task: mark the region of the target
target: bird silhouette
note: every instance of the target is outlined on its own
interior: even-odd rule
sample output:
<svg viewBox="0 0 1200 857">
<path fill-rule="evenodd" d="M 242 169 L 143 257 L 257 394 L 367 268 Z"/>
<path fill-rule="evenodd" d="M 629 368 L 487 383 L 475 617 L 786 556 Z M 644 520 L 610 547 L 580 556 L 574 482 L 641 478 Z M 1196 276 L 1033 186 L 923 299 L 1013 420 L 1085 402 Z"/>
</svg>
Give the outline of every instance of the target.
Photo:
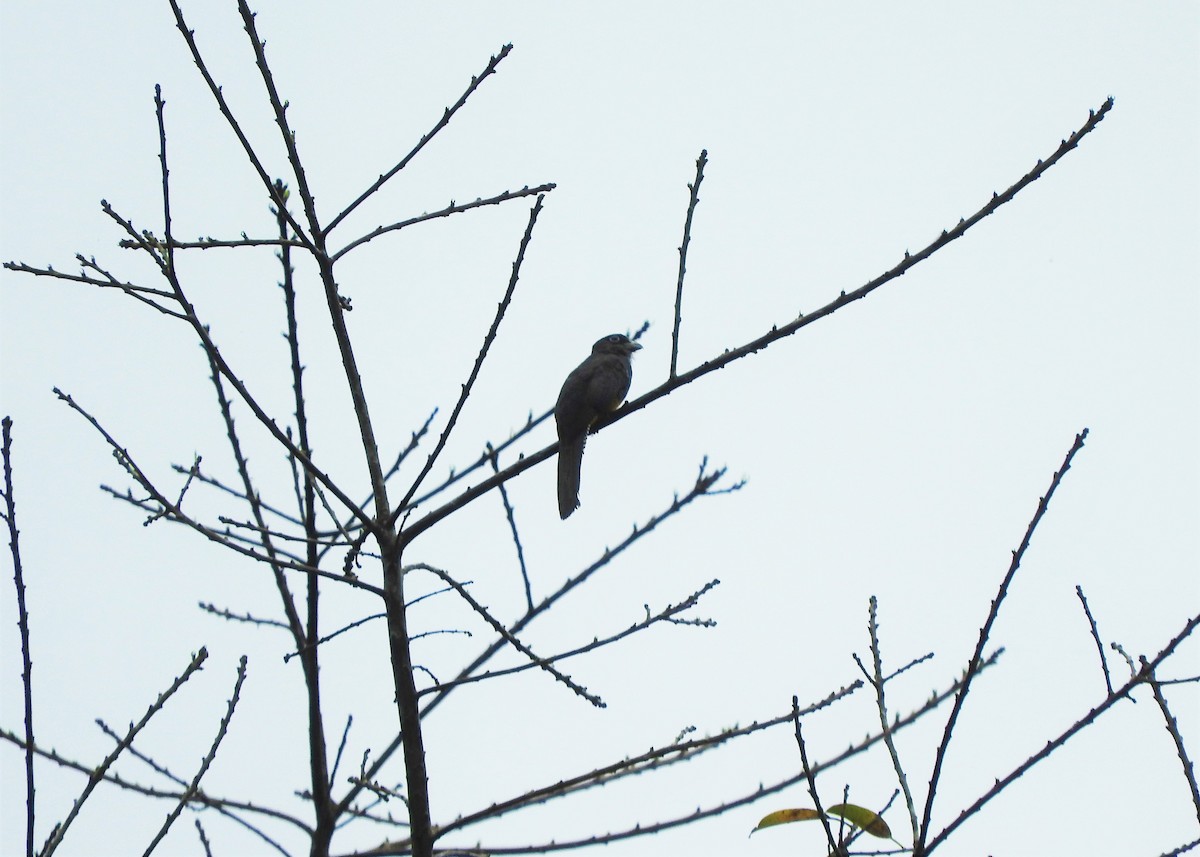
<svg viewBox="0 0 1200 857">
<path fill-rule="evenodd" d="M 561 389 L 554 410 L 559 440 L 557 493 L 560 518 L 565 520 L 579 505 L 580 471 L 585 442 L 590 429 L 599 418 L 616 410 L 624 401 L 632 381 L 632 354 L 643 347 L 622 334 L 613 334 L 596 341 L 588 357 L 568 375 Z"/>
</svg>

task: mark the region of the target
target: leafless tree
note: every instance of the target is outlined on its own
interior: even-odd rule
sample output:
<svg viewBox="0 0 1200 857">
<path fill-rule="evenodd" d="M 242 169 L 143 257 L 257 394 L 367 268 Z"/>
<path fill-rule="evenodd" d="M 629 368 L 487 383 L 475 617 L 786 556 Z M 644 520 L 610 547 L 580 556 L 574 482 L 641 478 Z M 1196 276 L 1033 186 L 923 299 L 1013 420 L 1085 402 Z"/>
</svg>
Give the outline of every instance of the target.
<svg viewBox="0 0 1200 857">
<path fill-rule="evenodd" d="M 425 726 L 449 695 L 518 671 L 536 670 L 592 705 L 603 706 L 602 697 L 565 672 L 565 663 L 663 625 L 710 625 L 696 610 L 719 580 L 680 595 L 627 628 L 559 652 L 534 651 L 523 635 L 567 594 L 589 584 L 665 521 L 742 485 L 702 460 L 692 486 L 579 570 L 565 574 L 551 594 L 536 598 L 525 569 L 521 529 L 505 486 L 555 455 L 557 444 L 532 448 L 530 433 L 551 415 L 547 410 L 438 480 L 434 475 L 510 308 L 551 184 L 530 185 L 396 220 L 357 235 L 344 235 L 347 218 L 417 158 L 499 68 L 512 47 L 501 48 L 419 140 L 347 206 L 332 212 L 317 205 L 283 94 L 278 91 L 254 14 L 244 0 L 238 6 L 287 162 L 277 165 L 253 145 L 216 80 L 176 0 L 169 0 L 180 34 L 230 133 L 237 139 L 274 213 L 274 233 L 182 240 L 173 227 L 168 118 L 162 91 L 155 90 L 163 205 L 152 230 L 105 202 L 102 211 L 124 234 L 119 246 L 142 254 L 158 278 L 134 281 L 92 256 L 78 255 L 75 273 L 10 261 L 4 267 L 43 278 L 120 291 L 203 348 L 233 467 L 213 470 L 199 458 L 174 466 L 179 479 L 169 487 L 82 402 L 59 390 L 59 398 L 103 438 L 127 482 L 107 491 L 154 522 L 177 523 L 271 576 L 278 593 L 278 612 L 270 617 L 208 603 L 201 607 L 229 621 L 283 629 L 303 676 L 309 776 L 306 817 L 279 808 L 273 795 L 216 795 L 200 787 L 237 707 L 247 668 L 241 659 L 229 703 L 202 764 L 186 777 L 137 749 L 137 734 L 208 657 L 203 649 L 127 731 L 108 729 L 114 750 L 101 762 L 73 761 L 35 738 L 30 652 L 36 642 L 25 603 L 12 463 L 11 421 L 4 422 L 5 497 L 20 616 L 25 688 L 24 730 L 1 733 L 26 755 L 27 853 L 49 855 L 63 842 L 88 795 L 99 785 L 143 794 L 149 813 L 167 801 L 170 811 L 145 853 L 151 852 L 185 808 L 204 808 L 255 833 L 266 849 L 291 854 L 298 833 L 313 856 L 344 853 L 335 836 L 351 822 L 372 820 L 390 831 L 362 854 L 540 854 L 632 838 L 695 822 L 765 799 L 796 783 L 807 783 L 833 853 L 851 853 L 861 829 L 834 828 L 817 784 L 817 776 L 866 751 L 889 753 L 911 829 L 911 842 L 888 853 L 928 854 L 1028 770 L 1113 707 L 1148 687 L 1171 734 L 1200 819 L 1200 798 L 1183 739 L 1162 691 L 1164 665 L 1200 621 L 1200 614 L 1162 640 L 1155 655 L 1127 661 L 1127 676 L 1114 678 L 1082 588 L 1078 594 L 1099 652 L 1108 693 L 941 829 L 934 828 L 931 815 L 954 733 L 973 685 L 1001 654 L 990 646 L 991 630 L 1031 538 L 1089 432 L 1082 428 L 1040 500 L 988 611 L 964 670 L 918 708 L 898 716 L 888 709 L 885 689 L 924 657 L 891 671 L 883 664 L 875 600 L 870 601 L 869 661 L 859 660 L 863 679 L 781 708 L 774 717 L 657 747 L 511 795 L 456 818 L 442 818 L 430 801 Z M 383 453 L 346 316 L 353 307 L 338 264 L 362 245 L 436 218 L 457 217 L 479 207 L 515 204 L 532 201 L 507 284 L 469 372 L 446 418 L 431 413 L 389 464 Z M 794 729 L 799 750 L 793 775 L 707 807 L 569 841 L 452 847 L 490 820 L 628 778 L 687 762 L 747 735 L 771 729 Z M 280 261 L 282 308 L 290 365 L 291 415 L 272 412 L 213 334 L 176 262 L 186 253 L 273 247 Z M 716 370 L 783 341 L 897 280 L 998 211 L 1075 149 L 1113 109 L 1111 98 L 1010 186 L 857 290 L 839 293 L 816 311 L 780 321 L 759 336 L 689 368 L 678 366 L 687 257 L 708 155 L 700 153 L 686 208 L 675 293 L 669 373 L 594 428 L 651 413 L 660 400 L 690 384 L 703 384 Z M 343 756 L 351 726 L 330 727 L 323 702 L 322 645 L 366 621 L 386 620 L 396 709 L 395 738 L 364 757 L 356 772 Z M 499 496 L 516 552 L 524 609 L 505 616 L 486 607 L 456 571 L 409 559 L 413 541 L 493 491 Z M 365 487 L 332 476 L 317 453 L 311 416 L 319 406 L 304 388 L 305 345 L 295 312 L 299 291 L 320 289 L 341 362 L 369 482 Z M 490 637 L 453 678 L 439 679 L 414 657 L 410 609 L 430 598 L 459 601 L 477 616 Z M 804 716 L 862 693 L 874 693 L 880 719 L 869 737 L 831 758 L 810 761 L 802 731 Z M 71 812 L 35 838 L 35 765 L 38 756 L 87 780 Z M 923 799 L 893 740 L 895 732 L 944 708 L 949 707 Z M 252 468 L 235 414 L 248 414 L 291 466 L 292 484 L 278 484 Z M 330 590 L 356 590 L 380 602 L 351 623 L 330 628 L 321 597 Z M 133 754 L 155 770 L 155 785 L 131 781 L 111 769 L 120 754 Z M 191 498 L 202 491 L 225 506 L 210 516 Z M 490 666 L 501 652 L 521 657 L 516 666 Z M 197 819 L 199 841 L 210 854 L 207 832 Z M 296 276 L 298 258 L 314 276 Z M 385 778 L 403 768 L 401 787 Z"/>
</svg>

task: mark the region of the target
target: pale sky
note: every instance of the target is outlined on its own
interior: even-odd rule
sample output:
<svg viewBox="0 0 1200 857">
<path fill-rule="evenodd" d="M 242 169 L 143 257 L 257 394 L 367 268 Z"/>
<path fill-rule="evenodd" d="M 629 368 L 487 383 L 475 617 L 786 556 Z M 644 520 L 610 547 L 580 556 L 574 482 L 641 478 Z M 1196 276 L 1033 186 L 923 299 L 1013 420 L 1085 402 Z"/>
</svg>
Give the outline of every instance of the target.
<svg viewBox="0 0 1200 857">
<path fill-rule="evenodd" d="M 457 690 L 425 727 L 436 822 L 670 741 L 687 726 L 704 735 L 813 702 L 860 677 L 850 654 L 868 657 L 867 599 L 877 595 L 889 670 L 931 651 L 937 655 L 889 685 L 891 711 L 904 714 L 961 674 L 1012 553 L 1078 431 L 1091 430 L 1035 536 L 990 640 L 1007 652 L 971 691 L 950 750 L 934 815 L 937 828 L 1104 698 L 1104 680 L 1074 587 L 1083 586 L 1104 641 L 1153 657 L 1200 607 L 1200 169 L 1200 12 L 1193 3 L 838 4 L 430 3 L 260 4 L 257 24 L 326 222 L 405 154 L 507 42 L 515 47 L 441 136 L 335 232 L 335 247 L 376 226 L 499 192 L 553 181 L 498 340 L 434 477 L 444 476 L 552 405 L 562 380 L 600 336 L 652 324 L 635 359 L 632 399 L 667 377 L 679 243 L 697 154 L 709 151 L 688 261 L 679 366 L 689 369 L 872 280 L 1015 182 L 1112 95 L 1116 107 L 1073 153 L 959 241 L 865 299 L 646 408 L 588 442 L 579 512 L 559 522 L 550 461 L 509 483 L 536 599 L 688 491 L 704 455 L 745 489 L 694 503 L 531 628 L 525 642 L 548 655 L 614 632 L 720 578 L 693 614 L 717 626 L 659 628 L 562 667 L 609 706 L 599 711 L 534 671 Z M 32 629 L 37 739 L 92 765 L 113 746 L 93 720 L 124 730 L 205 645 L 211 657 L 135 745 L 189 779 L 214 736 L 243 653 L 251 665 L 240 705 L 204 789 L 302 813 L 306 773 L 301 678 L 281 633 L 215 619 L 197 601 L 277 619 L 279 602 L 267 571 L 112 499 L 98 485 L 128 486 L 101 437 L 50 392 L 57 385 L 91 411 L 169 494 L 183 487 L 173 463 L 234 477 L 203 354 L 183 327 L 118 293 L 0 273 L 0 412 L 14 417 L 16 495 Z M 154 84 L 164 87 L 176 236 L 273 235 L 267 199 L 190 59 L 166 2 L 5 4 L 0 12 L 0 257 L 71 271 L 80 252 L 127 280 L 159 285 L 98 202 L 162 234 Z M 337 271 L 384 458 L 392 458 L 436 406 L 442 427 L 505 288 L 532 197 L 387 234 L 345 256 Z M 1037 767 L 949 839 L 944 854 L 1160 854 L 1200 836 L 1177 755 L 1145 689 Z M 516 845 L 582 837 L 675 817 L 789 776 L 801 763 L 785 726 L 674 769 L 518 814 L 438 845 Z M 268 249 L 181 254 L 180 273 L 228 359 L 281 423 L 291 411 L 278 266 Z M 330 745 L 354 715 L 341 777 L 390 740 L 396 721 L 382 621 L 326 645 L 322 661 Z M 404 560 L 445 567 L 504 619 L 519 615 L 524 597 L 502 504 L 494 493 L 412 544 Z M 316 459 L 356 497 L 368 492 L 361 450 L 313 267 L 297 263 Z M 819 824 L 747 833 L 767 811 L 812 803 L 800 786 L 701 824 L 608 846 L 605 855 L 824 854 Z M 183 10 L 224 92 L 273 174 L 291 178 L 235 4 L 192 3 Z M 71 830 L 65 854 L 140 854 L 171 807 L 101 786 Z M 452 677 L 490 638 L 462 606 L 445 595 L 412 610 L 418 629 L 474 632 L 423 638 L 415 654 L 439 678 Z M 863 691 L 804 722 L 811 759 L 826 759 L 879 727 L 872 697 Z M 897 785 L 883 747 L 821 776 L 822 800 L 882 805 Z M 0 649 L 0 727 L 22 732 L 20 660 L 11 574 L 5 572 Z M 0 854 L 24 849 L 23 755 L 0 745 Z M 245 408 L 236 415 L 264 496 L 291 502 L 290 474 Z M 920 805 L 948 706 L 896 739 Z M 39 844 L 84 785 L 80 775 L 38 762 Z M 217 855 L 265 853 L 261 841 L 207 812 L 200 815 Z M 1193 758 L 1200 753 L 1200 697 L 1193 683 L 1166 691 Z M 372 596 L 329 585 L 327 630 L 379 611 Z M 178 821 L 159 853 L 202 854 L 190 811 Z M 382 842 L 389 829 L 356 822 L 334 840 L 341 853 Z M 247 513 L 195 487 L 187 500 L 206 519 Z M 1161 677 L 1200 674 L 1200 640 L 1187 641 Z M 169 785 L 132 757 L 117 770 L 142 784 Z M 901 799 L 885 816 L 901 843 L 911 839 Z M 555 439 L 547 424 L 517 448 L 528 455 Z M 267 827 L 293 854 L 308 853 L 289 827 Z M 1129 673 L 1109 652 L 1114 681 Z"/>
</svg>

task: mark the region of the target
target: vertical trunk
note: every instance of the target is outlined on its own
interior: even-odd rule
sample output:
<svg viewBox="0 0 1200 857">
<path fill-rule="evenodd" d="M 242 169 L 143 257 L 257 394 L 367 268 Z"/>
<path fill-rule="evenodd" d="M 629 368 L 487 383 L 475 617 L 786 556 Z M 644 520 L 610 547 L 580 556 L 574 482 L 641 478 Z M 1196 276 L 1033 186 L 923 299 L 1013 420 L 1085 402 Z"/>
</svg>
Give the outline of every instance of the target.
<svg viewBox="0 0 1200 857">
<path fill-rule="evenodd" d="M 321 706 L 317 641 L 317 602 L 318 596 L 317 575 L 311 574 L 309 582 L 309 606 L 307 647 L 301 656 L 308 693 L 308 706 L 310 761 L 313 799 L 316 823 L 312 838 L 310 857 L 328 857 L 337 815 L 330 788 L 327 752 Z"/>
<path fill-rule="evenodd" d="M 400 722 L 406 774 L 412 850 L 413 857 L 431 857 L 434 839 L 431 823 L 425 755 L 406 619 L 401 561 L 401 546 L 395 541 L 383 549 L 385 598 L 393 676 Z"/>
</svg>

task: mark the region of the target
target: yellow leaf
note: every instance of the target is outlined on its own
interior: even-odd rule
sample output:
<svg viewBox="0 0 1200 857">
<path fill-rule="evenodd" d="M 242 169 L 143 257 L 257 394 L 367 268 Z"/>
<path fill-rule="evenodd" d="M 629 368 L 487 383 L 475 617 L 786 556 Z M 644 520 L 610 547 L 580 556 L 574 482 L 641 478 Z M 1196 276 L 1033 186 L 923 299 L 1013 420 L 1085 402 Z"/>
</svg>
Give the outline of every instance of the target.
<svg viewBox="0 0 1200 857">
<path fill-rule="evenodd" d="M 815 809 L 798 808 L 792 809 L 778 810 L 763 817 L 751 833 L 764 828 L 798 821 L 819 819 L 820 815 Z"/>
</svg>

